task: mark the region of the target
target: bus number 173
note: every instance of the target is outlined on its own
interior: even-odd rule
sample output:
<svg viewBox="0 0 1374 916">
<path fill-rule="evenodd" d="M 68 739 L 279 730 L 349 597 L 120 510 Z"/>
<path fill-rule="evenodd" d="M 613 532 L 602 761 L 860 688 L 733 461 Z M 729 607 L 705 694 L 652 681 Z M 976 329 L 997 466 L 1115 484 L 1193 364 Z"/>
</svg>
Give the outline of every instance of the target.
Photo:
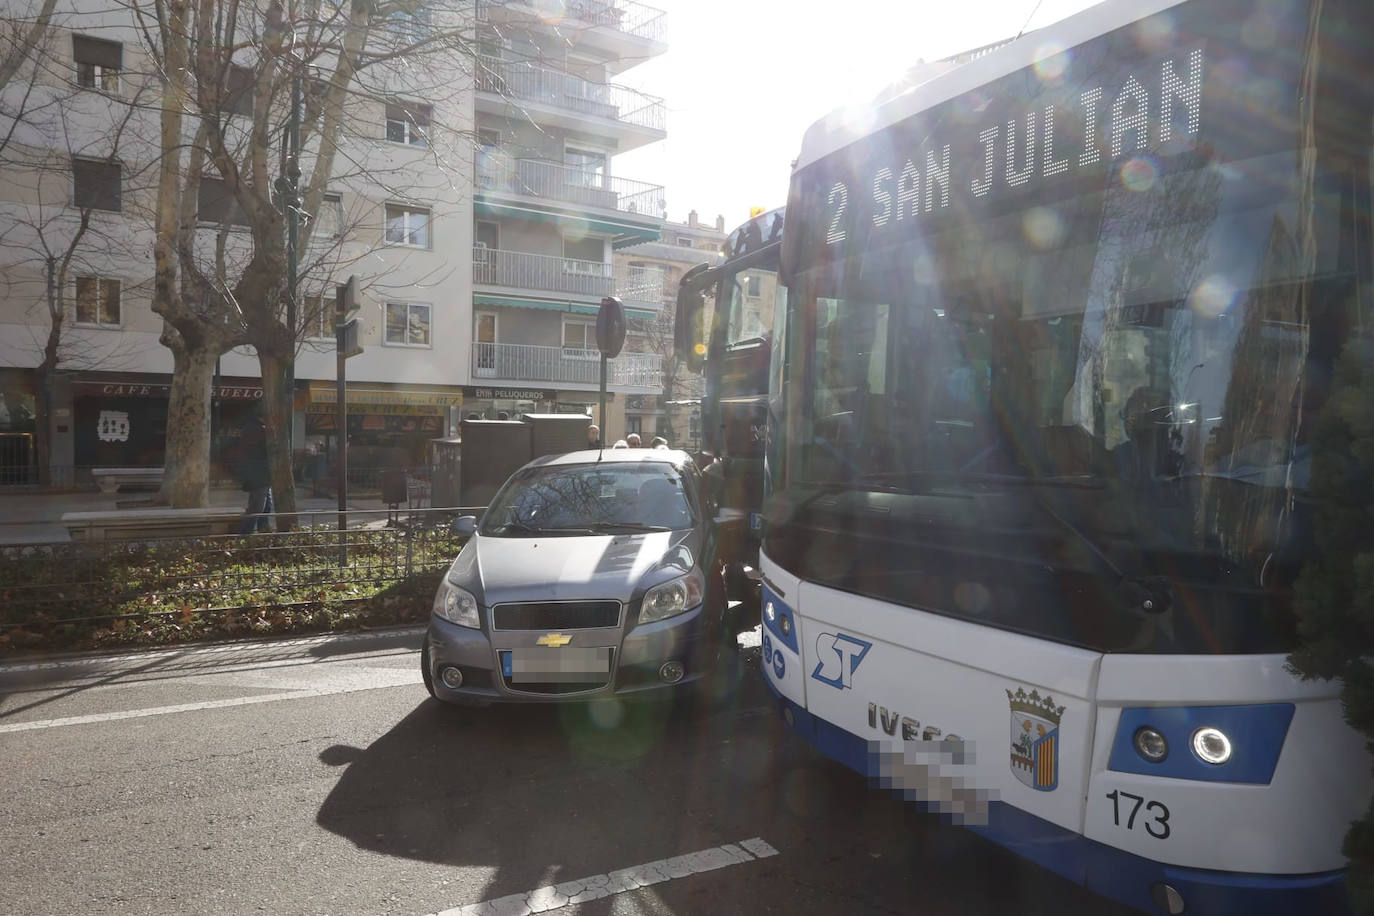
<svg viewBox="0 0 1374 916">
<path fill-rule="evenodd" d="M 1115 825 L 1120 827 L 1124 809 L 1129 809 L 1125 825 L 1129 831 L 1136 828 L 1137 818 L 1143 803 L 1145 807 L 1146 818 L 1142 820 L 1144 828 L 1153 838 L 1166 839 L 1170 834 L 1169 818 L 1170 812 L 1164 804 L 1158 801 L 1147 801 L 1143 797 L 1122 791 L 1115 790 L 1105 795 L 1113 802 L 1113 816 Z"/>
</svg>

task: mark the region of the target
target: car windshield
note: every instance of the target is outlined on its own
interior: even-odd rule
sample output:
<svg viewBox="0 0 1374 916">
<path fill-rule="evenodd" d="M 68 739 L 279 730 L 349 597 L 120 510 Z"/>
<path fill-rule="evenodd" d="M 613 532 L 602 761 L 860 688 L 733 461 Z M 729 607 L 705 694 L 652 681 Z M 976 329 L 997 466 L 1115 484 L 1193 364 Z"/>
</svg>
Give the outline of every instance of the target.
<svg viewBox="0 0 1374 916">
<path fill-rule="evenodd" d="M 515 474 L 494 498 L 484 520 L 482 535 L 514 537 L 553 533 L 576 534 L 669 530 L 689 527 L 695 520 L 682 475 L 672 465 L 659 463 L 600 463 L 595 464 L 525 468 Z"/>
</svg>

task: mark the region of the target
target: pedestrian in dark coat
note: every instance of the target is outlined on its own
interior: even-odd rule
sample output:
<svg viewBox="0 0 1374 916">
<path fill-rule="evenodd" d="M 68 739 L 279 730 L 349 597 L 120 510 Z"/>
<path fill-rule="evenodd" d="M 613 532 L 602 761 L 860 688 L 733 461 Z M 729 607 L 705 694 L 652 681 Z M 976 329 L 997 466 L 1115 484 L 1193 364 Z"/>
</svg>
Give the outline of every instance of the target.
<svg viewBox="0 0 1374 916">
<path fill-rule="evenodd" d="M 260 416 L 252 415 L 245 424 L 241 433 L 238 454 L 237 479 L 241 488 L 248 493 L 246 512 L 239 529 L 240 536 L 271 529 L 271 515 L 274 509 L 268 465 L 267 449 L 268 443 L 267 430 Z"/>
</svg>

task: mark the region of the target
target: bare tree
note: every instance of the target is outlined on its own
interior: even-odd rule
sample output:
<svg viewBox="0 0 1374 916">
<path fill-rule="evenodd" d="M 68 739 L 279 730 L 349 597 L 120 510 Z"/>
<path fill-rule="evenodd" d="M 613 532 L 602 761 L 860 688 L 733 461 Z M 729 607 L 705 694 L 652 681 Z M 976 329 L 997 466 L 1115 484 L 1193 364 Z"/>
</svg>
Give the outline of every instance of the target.
<svg viewBox="0 0 1374 916">
<path fill-rule="evenodd" d="M 156 212 L 154 310 L 165 319 L 163 342 L 174 352 L 175 370 L 169 417 L 164 495 L 173 506 L 203 504 L 207 495 L 210 381 L 215 357 L 233 347 L 251 343 L 259 356 L 271 443 L 269 462 L 280 511 L 289 518 L 295 503 L 290 459 L 291 379 L 295 356 L 309 325 L 307 309 L 289 309 L 291 252 L 287 214 L 300 219 L 295 251 L 310 249 L 315 221 L 331 183 L 342 177 L 383 188 L 389 197 L 424 199 L 432 189 L 417 188 L 414 170 L 351 153 L 342 140 L 376 127 L 358 113 L 369 102 L 396 102 L 442 175 L 461 162 L 433 141 L 438 132 L 428 120 L 433 102 L 457 91 L 463 82 L 452 77 L 471 56 L 469 11 L 460 3 L 419 5 L 410 0 L 338 5 L 318 0 L 246 2 L 239 0 L 157 0 L 130 8 L 142 28 L 161 86 L 161 152 Z M 204 240 L 202 203 L 208 177 L 221 197 L 221 224 L 212 251 Z M 427 100 L 423 106 L 401 106 L 396 98 L 400 94 Z M 299 200 L 281 177 L 302 176 Z M 228 233 L 231 223 L 248 232 Z M 294 122 L 300 139 L 287 129 Z"/>
</svg>

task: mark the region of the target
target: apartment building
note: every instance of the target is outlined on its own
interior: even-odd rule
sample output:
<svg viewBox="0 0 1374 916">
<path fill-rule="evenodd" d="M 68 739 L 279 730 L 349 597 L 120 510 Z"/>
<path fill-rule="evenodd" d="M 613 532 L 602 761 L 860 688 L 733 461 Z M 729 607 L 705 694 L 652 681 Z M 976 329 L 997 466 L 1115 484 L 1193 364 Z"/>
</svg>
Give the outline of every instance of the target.
<svg viewBox="0 0 1374 916">
<path fill-rule="evenodd" d="M 301 452 L 331 453 L 337 446 L 332 302 L 334 285 L 355 274 L 362 285 L 361 354 L 348 361 L 348 431 L 353 467 L 424 463 L 430 438 L 453 434 L 463 416 L 588 409 L 599 387 L 592 322 L 602 296 L 619 295 L 632 316 L 657 316 L 663 299 L 660 274 L 613 268 L 611 252 L 633 242 L 659 238 L 663 213 L 662 186 L 613 174 L 613 155 L 666 136 L 664 102 L 614 83 L 618 71 L 665 50 L 663 12 L 626 0 L 577 0 L 551 18 L 541 4 L 483 1 L 418 8 L 379 33 L 424 35 L 459 25 L 477 36 L 478 55 L 391 69 L 349 97 L 338 168 L 314 220 L 312 243 L 301 251 L 300 309 L 308 327 L 295 367 L 293 443 Z M 40 422 L 50 431 L 55 479 L 72 479 L 91 466 L 155 466 L 161 463 L 173 358 L 159 340 L 163 321 L 151 311 L 155 162 L 160 152 L 150 63 L 142 54 L 134 7 L 68 0 L 60 5 L 37 76 L 6 91 L 6 111 L 14 111 L 16 91 L 36 92 L 51 100 L 47 123 L 36 105 L 0 162 L 0 474 L 20 483 L 35 477 L 33 438 Z M 69 273 L 63 345 L 50 416 L 41 418 L 35 373 L 47 332 L 50 274 L 40 226 L 59 243 L 85 211 L 99 230 L 77 249 Z M 224 354 L 216 372 L 212 415 L 217 441 L 233 433 L 264 396 L 255 351 L 242 347 Z M 233 204 L 209 179 L 196 202 L 206 244 L 225 237 L 230 260 L 248 250 Z M 612 362 L 610 390 L 620 416 L 626 395 L 660 388 L 656 354 L 628 354 Z"/>
<path fill-rule="evenodd" d="M 717 264 L 723 257 L 722 251 L 727 239 L 724 217 L 717 215 L 713 225 L 703 224 L 694 209 L 685 223 L 665 222 L 660 240 L 627 247 L 615 253 L 616 270 L 658 272 L 664 278 L 662 308 L 659 318 L 632 323 L 629 345 L 638 351 L 657 354 L 661 360 L 665 385 L 671 377 L 673 385 L 671 401 L 689 401 L 701 395 L 701 378 L 676 361 L 673 351 L 673 316 L 678 285 L 684 272 L 702 263 Z M 700 445 L 700 408 L 694 404 L 667 404 L 662 386 L 657 393 L 630 393 L 625 397 L 625 430 L 648 437 L 671 434 L 673 446 L 694 450 Z"/>
<path fill-rule="evenodd" d="M 489 418 L 538 411 L 596 414 L 600 361 L 595 341 L 595 319 L 602 297 L 618 296 L 633 321 L 657 320 L 665 303 L 665 276 L 661 270 L 620 262 L 613 253 L 661 237 L 666 207 L 663 186 L 649 177 L 618 174 L 614 156 L 666 137 L 664 100 L 618 84 L 614 78 L 629 66 L 665 52 L 663 12 L 629 0 L 569 0 L 564 19 L 517 5 L 478 6 L 479 65 L 475 96 L 476 163 L 474 168 L 471 356 L 472 396 L 465 399 L 464 413 Z M 624 435 L 626 398 L 661 390 L 661 355 L 630 346 L 609 366 L 607 416 L 596 418 L 608 438 Z"/>
</svg>

